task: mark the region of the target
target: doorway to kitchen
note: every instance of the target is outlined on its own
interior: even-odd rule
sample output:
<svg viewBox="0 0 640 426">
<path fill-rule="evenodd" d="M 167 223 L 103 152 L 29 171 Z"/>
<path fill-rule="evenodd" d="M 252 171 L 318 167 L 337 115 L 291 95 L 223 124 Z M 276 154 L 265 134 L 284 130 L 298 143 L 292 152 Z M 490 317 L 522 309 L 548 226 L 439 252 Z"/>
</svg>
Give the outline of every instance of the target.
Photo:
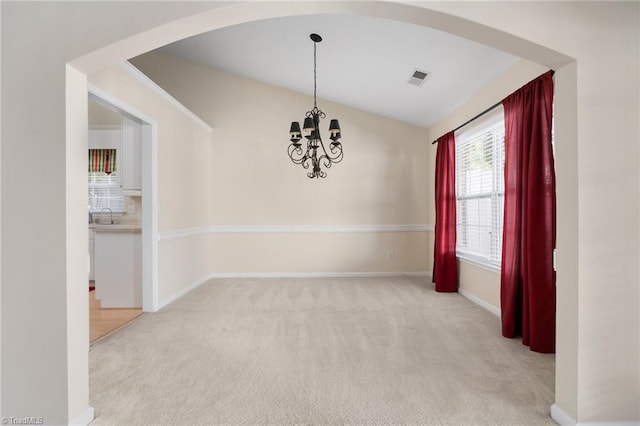
<svg viewBox="0 0 640 426">
<path fill-rule="evenodd" d="M 155 288 L 156 277 L 157 211 L 156 202 L 155 167 L 157 155 L 155 146 L 156 132 L 156 122 L 98 87 L 88 84 L 89 110 L 88 147 L 89 151 L 88 186 L 89 255 L 90 271 L 89 281 L 90 313 L 90 341 L 94 342 L 119 329 L 146 311 L 157 311 L 157 298 Z"/>
</svg>

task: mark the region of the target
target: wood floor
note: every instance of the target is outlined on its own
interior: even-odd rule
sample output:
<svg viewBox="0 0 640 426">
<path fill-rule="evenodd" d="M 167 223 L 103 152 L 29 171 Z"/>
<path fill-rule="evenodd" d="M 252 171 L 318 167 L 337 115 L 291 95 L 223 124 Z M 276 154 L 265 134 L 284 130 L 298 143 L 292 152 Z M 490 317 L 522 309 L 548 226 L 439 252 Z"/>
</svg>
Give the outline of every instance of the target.
<svg viewBox="0 0 640 426">
<path fill-rule="evenodd" d="M 90 315 L 90 342 L 93 343 L 115 332 L 142 314 L 142 309 L 101 309 L 100 302 L 95 296 L 95 291 L 89 291 Z"/>
</svg>

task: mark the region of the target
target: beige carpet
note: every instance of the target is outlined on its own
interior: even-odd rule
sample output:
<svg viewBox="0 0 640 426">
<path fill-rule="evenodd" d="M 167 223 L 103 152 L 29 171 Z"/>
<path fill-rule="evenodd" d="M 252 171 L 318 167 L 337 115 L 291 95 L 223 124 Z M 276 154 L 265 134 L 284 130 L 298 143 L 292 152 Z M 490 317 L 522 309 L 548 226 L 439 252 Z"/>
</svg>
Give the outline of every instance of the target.
<svg viewBox="0 0 640 426">
<path fill-rule="evenodd" d="M 159 312 L 145 315 L 129 326 L 91 347 L 90 360 L 90 401 L 96 412 L 95 425 L 169 424 L 173 425 L 212 424 L 323 424 L 486 424 L 554 424 L 548 413 L 554 398 L 554 356 L 530 352 L 518 339 L 501 338 L 498 318 L 459 295 L 436 293 L 426 278 L 401 277 L 391 278 L 305 279 L 222 279 L 210 281 Z"/>
</svg>

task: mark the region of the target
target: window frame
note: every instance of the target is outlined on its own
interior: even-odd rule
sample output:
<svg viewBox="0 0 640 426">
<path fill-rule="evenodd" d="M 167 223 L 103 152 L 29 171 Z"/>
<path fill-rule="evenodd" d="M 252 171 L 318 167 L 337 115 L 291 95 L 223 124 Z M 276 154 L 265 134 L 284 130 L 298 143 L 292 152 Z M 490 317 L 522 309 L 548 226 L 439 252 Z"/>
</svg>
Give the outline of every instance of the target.
<svg viewBox="0 0 640 426">
<path fill-rule="evenodd" d="M 113 214 L 123 214 L 125 210 L 125 197 L 121 190 L 118 171 L 114 171 L 109 176 L 110 180 L 114 180 L 109 186 L 113 191 L 111 194 L 110 199 L 115 198 L 119 199 L 118 203 L 120 206 L 116 206 L 109 203 L 106 207 L 94 208 L 91 198 L 92 188 L 96 187 L 100 188 L 100 185 L 96 183 L 93 177 L 93 173 L 104 173 L 102 172 L 88 172 L 87 179 L 88 189 L 87 193 L 88 199 L 88 211 L 92 214 L 106 213 L 101 210 L 108 208 L 112 210 Z"/>
<path fill-rule="evenodd" d="M 456 255 L 459 259 L 492 271 L 501 271 L 501 252 L 503 225 L 504 191 L 504 108 L 500 105 L 487 114 L 455 132 L 456 144 L 456 211 L 457 215 L 456 228 L 458 237 L 456 243 Z M 464 146 L 465 141 L 483 132 L 492 131 L 494 127 L 502 124 L 502 137 L 500 141 L 493 140 L 491 150 L 493 169 L 493 183 L 491 191 L 477 194 L 459 195 L 459 148 Z M 486 256 L 481 253 L 466 250 L 460 247 L 461 223 L 460 200 L 491 200 L 490 233 L 489 252 Z M 496 148 L 496 143 L 501 143 L 501 153 Z M 502 154 L 502 163 L 497 157 Z"/>
</svg>

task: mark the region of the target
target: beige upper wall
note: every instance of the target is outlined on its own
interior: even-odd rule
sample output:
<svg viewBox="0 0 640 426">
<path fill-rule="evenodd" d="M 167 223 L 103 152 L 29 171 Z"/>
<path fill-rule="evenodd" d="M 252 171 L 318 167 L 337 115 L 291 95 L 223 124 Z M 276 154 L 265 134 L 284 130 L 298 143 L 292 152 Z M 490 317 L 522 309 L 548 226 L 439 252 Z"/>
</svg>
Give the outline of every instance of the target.
<svg viewBox="0 0 640 426">
<path fill-rule="evenodd" d="M 326 179 L 308 179 L 305 169 L 292 163 L 287 154 L 289 122 L 303 120 L 305 112 L 313 106 L 313 98 L 162 54 L 151 53 L 131 60 L 135 65 L 189 108 L 214 127 L 212 159 L 212 198 L 214 205 L 210 223 L 226 225 L 359 225 L 392 224 L 425 224 L 427 219 L 428 146 L 426 129 L 382 117 L 319 99 L 317 104 L 328 116 L 321 124 L 324 138 L 328 138 L 329 118 L 338 118 L 342 127 L 344 160 L 328 169 Z"/>
</svg>

